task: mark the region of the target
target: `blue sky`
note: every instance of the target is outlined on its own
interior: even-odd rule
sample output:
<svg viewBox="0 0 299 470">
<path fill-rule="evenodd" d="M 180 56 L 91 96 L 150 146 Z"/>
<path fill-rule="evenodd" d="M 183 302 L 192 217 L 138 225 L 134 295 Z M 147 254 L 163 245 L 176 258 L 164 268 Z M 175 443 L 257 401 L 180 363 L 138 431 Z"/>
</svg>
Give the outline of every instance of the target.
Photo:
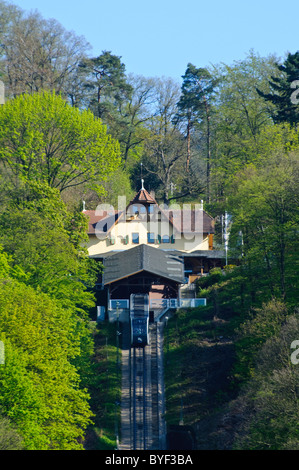
<svg viewBox="0 0 299 470">
<path fill-rule="evenodd" d="M 252 0 L 246 3 L 239 0 L 216 0 L 209 2 L 202 0 L 110 0 L 8 0 L 26 11 L 37 9 L 46 18 L 55 18 L 68 30 L 72 30 L 79 35 L 83 35 L 92 46 L 91 55 L 100 55 L 103 50 L 109 50 L 114 54 L 121 56 L 127 72 L 152 77 L 171 77 L 180 82 L 189 61 L 199 68 L 222 62 L 229 64 L 245 58 L 251 48 L 262 56 L 273 54 L 283 58 L 287 52 L 295 53 L 299 48 L 299 36 L 298 19 L 299 5 L 297 0 L 290 0 L 284 3 L 276 0 Z"/>
</svg>

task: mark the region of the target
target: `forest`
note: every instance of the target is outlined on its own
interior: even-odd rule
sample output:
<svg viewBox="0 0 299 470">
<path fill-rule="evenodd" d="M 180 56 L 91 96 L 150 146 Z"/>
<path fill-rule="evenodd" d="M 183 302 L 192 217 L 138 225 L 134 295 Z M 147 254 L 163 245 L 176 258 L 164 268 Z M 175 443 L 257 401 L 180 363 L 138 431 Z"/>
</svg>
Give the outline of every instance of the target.
<svg viewBox="0 0 299 470">
<path fill-rule="evenodd" d="M 122 58 L 105 49 L 93 57 L 86 39 L 68 31 L 56 19 L 46 20 L 37 12 L 26 12 L 11 3 L 0 0 L 0 79 L 5 85 L 5 102 L 0 109 L 0 340 L 5 346 L 5 364 L 0 364 L 0 450 L 84 450 L 87 430 L 95 424 L 99 429 L 105 412 L 98 416 L 95 393 L 102 384 L 93 371 L 97 368 L 94 325 L 90 320 L 95 307 L 94 285 L 100 269 L 82 248 L 86 239 L 86 219 L 82 212 L 82 200 L 88 209 L 95 209 L 100 202 L 116 206 L 119 194 L 129 199 L 140 187 L 140 179 L 144 177 L 146 189 L 154 192 L 158 203 L 197 203 L 203 200 L 205 210 L 216 219 L 215 249 L 225 246 L 221 224 L 224 212 L 229 214 L 229 261 L 224 270 L 216 270 L 197 284 L 198 296 L 208 298 L 208 308 L 189 317 L 182 313 L 169 322 L 166 360 L 171 363 L 173 355 L 182 373 L 190 358 L 184 351 L 203 347 L 198 341 L 205 330 L 211 339 L 221 335 L 231 339 L 233 351 L 227 372 L 230 381 L 212 393 L 218 411 L 236 423 L 224 447 L 235 449 L 299 449 L 298 409 L 299 405 L 299 363 L 292 359 L 292 343 L 299 339 L 298 283 L 299 77 L 299 51 L 292 51 L 282 58 L 272 55 L 263 58 L 253 50 L 231 64 L 204 65 L 188 63 L 179 83 L 168 77 L 146 77 L 127 73 Z M 203 434 L 201 408 L 206 401 L 195 395 L 199 413 L 186 420 Z M 179 412 L 171 387 L 171 377 L 166 377 L 170 399 L 170 414 Z M 221 446 L 212 439 L 202 447 Z M 198 371 L 189 370 L 195 384 Z"/>
</svg>

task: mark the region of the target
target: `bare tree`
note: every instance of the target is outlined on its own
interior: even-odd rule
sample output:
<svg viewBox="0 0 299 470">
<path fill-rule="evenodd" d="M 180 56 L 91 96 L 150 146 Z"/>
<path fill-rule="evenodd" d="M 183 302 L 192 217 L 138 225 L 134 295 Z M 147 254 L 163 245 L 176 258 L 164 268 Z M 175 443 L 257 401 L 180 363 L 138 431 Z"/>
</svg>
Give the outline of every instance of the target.
<svg viewBox="0 0 299 470">
<path fill-rule="evenodd" d="M 155 91 L 155 104 L 152 118 L 147 122 L 147 126 L 151 133 L 144 142 L 144 150 L 142 160 L 145 175 L 152 179 L 154 186 L 157 188 L 166 204 L 172 199 L 177 199 L 188 196 L 194 192 L 200 191 L 199 184 L 191 171 L 187 175 L 184 167 L 185 155 L 185 139 L 181 121 L 175 119 L 177 111 L 177 105 L 180 95 L 180 88 L 179 84 L 170 79 L 163 78 L 156 80 Z"/>
<path fill-rule="evenodd" d="M 65 30 L 55 19 L 44 20 L 38 12 L 26 14 L 0 2 L 0 13 L 4 12 L 10 23 L 2 28 L 2 45 L 3 55 L 1 60 L 7 86 L 8 94 L 14 96 L 24 93 L 32 94 L 43 89 L 54 90 L 67 96 L 79 63 L 87 52 L 89 46 L 85 39 Z"/>
</svg>

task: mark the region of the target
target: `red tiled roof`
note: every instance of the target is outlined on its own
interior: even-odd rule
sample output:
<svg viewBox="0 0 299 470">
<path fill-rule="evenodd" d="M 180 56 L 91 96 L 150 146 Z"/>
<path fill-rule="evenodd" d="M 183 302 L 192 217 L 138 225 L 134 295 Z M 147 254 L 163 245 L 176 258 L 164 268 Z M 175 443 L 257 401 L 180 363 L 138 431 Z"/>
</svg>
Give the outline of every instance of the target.
<svg viewBox="0 0 299 470">
<path fill-rule="evenodd" d="M 83 212 L 88 218 L 88 234 L 91 235 L 96 234 L 96 228 L 98 232 L 109 233 L 109 232 L 119 218 L 122 213 L 121 211 L 114 211 L 114 214 L 109 213 L 109 216 L 107 211 L 103 211 L 100 215 L 96 210 L 87 210 Z M 96 227 L 99 221 L 101 222 L 100 226 Z"/>
</svg>

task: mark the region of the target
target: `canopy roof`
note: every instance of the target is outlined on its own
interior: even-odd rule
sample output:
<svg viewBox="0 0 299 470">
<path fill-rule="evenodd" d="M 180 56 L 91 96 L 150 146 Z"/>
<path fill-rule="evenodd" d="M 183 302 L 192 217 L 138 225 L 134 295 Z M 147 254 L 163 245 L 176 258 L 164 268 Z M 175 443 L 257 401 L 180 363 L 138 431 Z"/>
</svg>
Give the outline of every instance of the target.
<svg viewBox="0 0 299 470">
<path fill-rule="evenodd" d="M 158 277 L 162 277 L 182 284 L 184 280 L 184 262 L 182 257 L 172 252 L 162 251 L 148 245 L 142 244 L 130 249 L 119 252 L 115 252 L 105 257 L 103 279 L 105 285 L 115 282 L 118 280 L 125 278 L 144 271 L 154 274 Z"/>
</svg>

